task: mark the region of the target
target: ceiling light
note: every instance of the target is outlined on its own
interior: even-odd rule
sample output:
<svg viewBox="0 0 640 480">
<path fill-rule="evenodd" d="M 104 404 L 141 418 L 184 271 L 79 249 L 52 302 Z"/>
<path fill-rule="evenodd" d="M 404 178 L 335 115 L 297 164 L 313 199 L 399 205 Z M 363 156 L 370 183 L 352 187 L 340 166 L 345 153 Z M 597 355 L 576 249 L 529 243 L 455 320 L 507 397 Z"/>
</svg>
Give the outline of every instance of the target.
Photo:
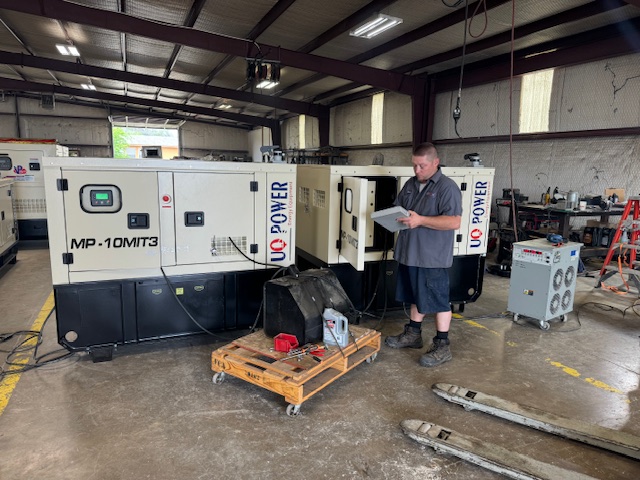
<svg viewBox="0 0 640 480">
<path fill-rule="evenodd" d="M 379 14 L 376 18 L 349 32 L 351 36 L 367 38 L 371 38 L 403 22 L 401 18 L 391 16 L 383 14 Z"/>
<path fill-rule="evenodd" d="M 96 90 L 96 87 L 92 84 L 81 84 L 82 88 L 86 90 Z"/>
<path fill-rule="evenodd" d="M 530 54 L 524 56 L 526 57 L 523 58 L 530 58 L 536 56 L 545 54 L 552 53 L 558 50 L 557 48 L 552 48 L 554 49 L 551 49 L 543 51 Z"/>
<path fill-rule="evenodd" d="M 266 80 L 264 80 L 256 85 L 256 88 L 269 89 L 274 87 L 279 83 Z"/>
<path fill-rule="evenodd" d="M 70 56 L 68 55 L 75 56 L 80 56 L 80 54 L 78 50 L 75 46 L 72 45 L 56 44 L 56 47 L 61 54 L 63 55 Z"/>
<path fill-rule="evenodd" d="M 232 106 L 229 104 L 223 104 L 216 107 L 219 109 L 230 109 Z"/>
</svg>

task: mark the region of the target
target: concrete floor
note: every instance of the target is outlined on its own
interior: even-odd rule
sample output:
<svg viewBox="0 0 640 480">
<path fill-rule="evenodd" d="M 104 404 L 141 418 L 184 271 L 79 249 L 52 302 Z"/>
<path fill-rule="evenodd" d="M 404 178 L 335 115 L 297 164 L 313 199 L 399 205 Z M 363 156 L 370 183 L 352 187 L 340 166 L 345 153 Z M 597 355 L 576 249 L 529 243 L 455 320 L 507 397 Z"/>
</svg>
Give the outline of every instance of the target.
<svg viewBox="0 0 640 480">
<path fill-rule="evenodd" d="M 483 293 L 477 302 L 466 306 L 463 319 L 455 319 L 451 332 L 453 361 L 432 370 L 417 366 L 420 352 L 383 348 L 373 364 L 362 364 L 304 403 L 299 417 L 286 417 L 284 398 L 232 377 L 219 386 L 211 383 L 210 352 L 225 343 L 201 336 L 117 348 L 113 361 L 95 364 L 85 355 L 22 374 L 7 403 L 5 386 L 0 388 L 0 402 L 7 407 L 0 414 L 0 478 L 13 480 L 100 479 L 305 479 L 493 479 L 501 476 L 446 454 L 438 454 L 404 436 L 398 424 L 409 417 L 427 420 L 553 464 L 602 479 L 640 479 L 640 462 L 453 405 L 431 393 L 430 386 L 437 381 L 457 384 L 552 412 L 640 436 L 640 316 L 629 310 L 624 318 L 618 310 L 582 304 L 595 301 L 625 309 L 637 298 L 593 290 L 594 278 L 579 278 L 576 311 L 565 323 L 554 323 L 547 332 L 527 322 L 498 317 L 468 320 L 472 317 L 505 311 L 510 280 L 486 274 Z M 30 328 L 51 291 L 47 249 L 21 249 L 17 263 L 0 278 L 0 333 Z M 381 322 L 382 335 L 397 333 L 405 322 L 400 311 Z M 54 315 L 46 325 L 41 353 L 56 348 Z M 432 336 L 433 323 L 425 325 L 424 340 Z M 374 329 L 380 323 L 368 319 L 362 325 Z"/>
</svg>

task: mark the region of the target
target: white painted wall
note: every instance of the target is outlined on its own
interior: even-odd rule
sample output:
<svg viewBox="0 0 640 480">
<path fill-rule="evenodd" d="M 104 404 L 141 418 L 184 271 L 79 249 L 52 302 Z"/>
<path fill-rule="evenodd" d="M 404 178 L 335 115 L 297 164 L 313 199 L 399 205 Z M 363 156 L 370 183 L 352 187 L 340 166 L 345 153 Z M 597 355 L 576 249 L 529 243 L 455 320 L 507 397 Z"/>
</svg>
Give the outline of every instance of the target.
<svg viewBox="0 0 640 480">
<path fill-rule="evenodd" d="M 438 149 L 443 162 L 451 166 L 466 165 L 464 153 L 480 152 L 484 165 L 496 168 L 494 198 L 502 197 L 502 188 L 510 188 L 510 169 L 513 169 L 513 185 L 532 201 L 539 201 L 541 194 L 550 186 L 552 191 L 557 185 L 560 191 L 577 191 L 581 194 L 604 195 L 604 188 L 623 188 L 628 195 L 640 195 L 640 136 L 591 137 L 524 141 L 514 142 L 511 151 L 508 142 L 485 142 L 439 145 Z M 640 126 L 640 54 L 635 54 L 555 70 L 549 117 L 550 130 L 555 132 L 636 127 Z M 463 137 L 502 135 L 508 134 L 509 81 L 463 89 L 459 130 Z M 434 139 L 455 138 L 451 113 L 457 92 L 448 92 L 437 95 Z M 518 133 L 519 80 L 514 89 L 513 132 Z"/>
<path fill-rule="evenodd" d="M 25 138 L 54 138 L 61 144 L 80 151 L 80 156 L 93 157 L 112 157 L 112 142 L 108 110 L 96 106 L 96 108 L 56 102 L 53 110 L 42 109 L 38 99 L 18 98 L 18 110 L 20 122 L 20 137 Z M 229 160 L 235 155 L 245 157 L 249 155 L 249 135 L 246 130 L 194 122 L 186 122 L 181 129 L 182 154 L 186 156 L 200 157 L 212 151 L 227 152 L 226 156 Z M 14 97 L 5 96 L 5 102 L 0 101 L 0 137 L 19 137 L 16 125 L 16 106 Z"/>
</svg>

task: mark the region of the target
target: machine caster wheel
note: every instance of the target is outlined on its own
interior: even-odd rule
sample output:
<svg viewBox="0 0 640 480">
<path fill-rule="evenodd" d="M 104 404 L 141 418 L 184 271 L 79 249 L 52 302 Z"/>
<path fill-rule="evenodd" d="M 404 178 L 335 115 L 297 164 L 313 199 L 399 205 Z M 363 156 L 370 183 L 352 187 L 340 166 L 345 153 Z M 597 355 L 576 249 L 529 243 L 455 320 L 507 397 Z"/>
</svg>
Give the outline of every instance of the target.
<svg viewBox="0 0 640 480">
<path fill-rule="evenodd" d="M 540 327 L 541 329 L 546 331 L 550 329 L 550 325 L 549 323 L 545 321 L 540 324 Z"/>
<path fill-rule="evenodd" d="M 218 372 L 213 375 L 212 380 L 213 384 L 218 385 L 224 382 L 226 375 L 226 373 L 224 372 Z"/>
<path fill-rule="evenodd" d="M 367 357 L 365 361 L 370 364 L 374 362 L 377 357 L 378 353 L 379 352 L 376 352 L 371 355 L 372 356 Z"/>
<path fill-rule="evenodd" d="M 517 322 L 519 318 L 519 314 L 515 313 L 513 315 L 513 322 Z"/>
<path fill-rule="evenodd" d="M 563 314 L 564 315 L 562 315 L 559 317 L 561 322 L 566 322 L 567 320 L 567 316 Z"/>
<path fill-rule="evenodd" d="M 299 416 L 301 404 L 289 404 L 286 409 L 286 414 L 291 417 Z"/>
</svg>

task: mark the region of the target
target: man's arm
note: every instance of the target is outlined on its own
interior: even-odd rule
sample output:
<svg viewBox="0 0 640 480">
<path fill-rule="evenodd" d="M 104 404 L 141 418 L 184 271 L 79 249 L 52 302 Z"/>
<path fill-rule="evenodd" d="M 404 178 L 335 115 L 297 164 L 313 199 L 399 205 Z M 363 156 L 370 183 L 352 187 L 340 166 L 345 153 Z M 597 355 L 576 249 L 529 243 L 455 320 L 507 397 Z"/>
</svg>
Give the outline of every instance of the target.
<svg viewBox="0 0 640 480">
<path fill-rule="evenodd" d="M 410 217 L 401 217 L 397 219 L 400 223 L 406 224 L 410 228 L 424 227 L 436 230 L 456 230 L 460 228 L 461 220 L 461 216 L 449 216 L 445 215 L 433 216 L 422 216 L 413 211 L 409 211 Z"/>
</svg>

